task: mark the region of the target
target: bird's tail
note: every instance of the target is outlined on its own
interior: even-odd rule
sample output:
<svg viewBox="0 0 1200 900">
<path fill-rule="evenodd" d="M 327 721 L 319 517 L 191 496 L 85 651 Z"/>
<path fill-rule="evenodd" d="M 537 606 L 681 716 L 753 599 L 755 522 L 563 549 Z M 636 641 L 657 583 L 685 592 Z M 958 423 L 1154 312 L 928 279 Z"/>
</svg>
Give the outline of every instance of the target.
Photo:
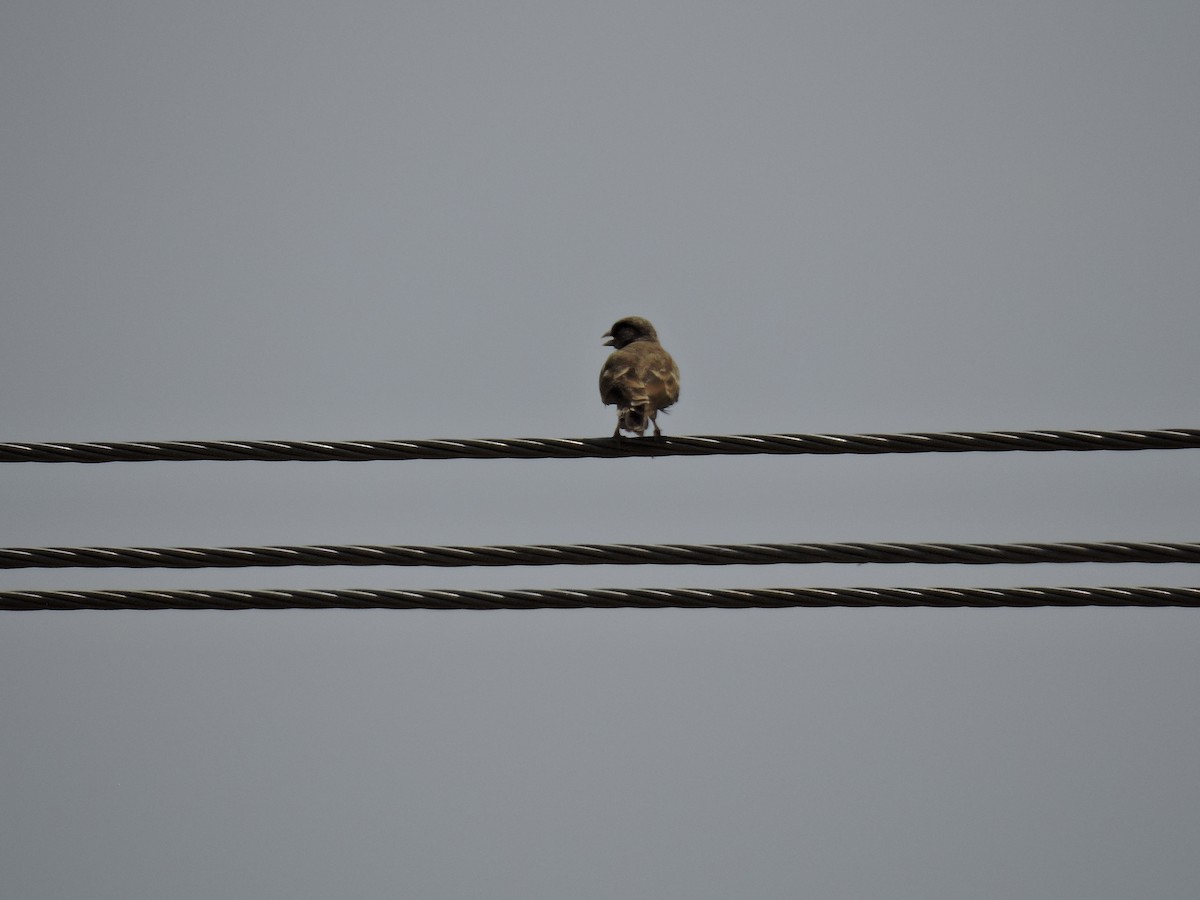
<svg viewBox="0 0 1200 900">
<path fill-rule="evenodd" d="M 620 408 L 619 417 L 619 423 L 620 429 L 637 434 L 639 437 L 644 435 L 648 422 L 644 407 L 638 406 Z"/>
</svg>

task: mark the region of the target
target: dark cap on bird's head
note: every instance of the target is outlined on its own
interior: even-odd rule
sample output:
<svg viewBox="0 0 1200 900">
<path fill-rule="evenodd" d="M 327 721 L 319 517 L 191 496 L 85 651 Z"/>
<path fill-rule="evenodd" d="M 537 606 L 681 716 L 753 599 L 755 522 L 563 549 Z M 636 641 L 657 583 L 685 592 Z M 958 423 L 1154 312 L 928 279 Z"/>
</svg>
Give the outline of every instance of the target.
<svg viewBox="0 0 1200 900">
<path fill-rule="evenodd" d="M 603 346 L 612 346 L 619 349 L 631 343 L 644 340 L 657 342 L 658 338 L 654 326 L 646 319 L 635 315 L 618 320 L 603 336 L 611 339 L 604 342 Z"/>
</svg>

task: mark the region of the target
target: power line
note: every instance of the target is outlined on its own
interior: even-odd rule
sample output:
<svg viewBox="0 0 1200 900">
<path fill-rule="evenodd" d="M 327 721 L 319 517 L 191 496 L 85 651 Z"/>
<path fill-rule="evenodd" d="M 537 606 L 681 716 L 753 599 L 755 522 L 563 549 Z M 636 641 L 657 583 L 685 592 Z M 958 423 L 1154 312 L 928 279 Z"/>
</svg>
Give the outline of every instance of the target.
<svg viewBox="0 0 1200 900">
<path fill-rule="evenodd" d="M 1200 563 L 1200 543 L 1108 543 L 955 544 L 951 543 L 780 543 L 758 544 L 608 544 L 464 546 L 341 545 L 201 548 L 195 547 L 92 547 L 0 548 L 0 569 L 43 568 L 166 568 L 177 569 L 303 566 L 387 566 L 472 567 L 586 565 L 709 565 L 842 564 L 960 564 L 971 565 L 1061 563 Z"/>
<path fill-rule="evenodd" d="M 1200 563 L 1200 543 L 1117 543 L 995 544 L 828 543 L 814 544 L 631 545 L 625 544 L 452 547 L 353 545 L 201 548 L 114 548 L 110 547 L 0 548 L 0 568 L 178 568 L 268 566 L 402 566 L 697 565 L 829 563 L 1019 564 L 1030 563 Z M 0 462 L 87 462 L 174 460 L 354 461 L 416 459 L 572 458 L 787 454 L 879 454 L 883 453 L 1131 450 L 1200 448 L 1198 428 L 1148 431 L 1069 431 L 819 435 L 748 435 L 631 439 L 315 442 L 0 443 Z M 938 607 L 1129 606 L 1200 606 L 1200 588 L 1059 588 L 968 589 L 964 588 L 591 589 L 506 591 L 402 590 L 220 590 L 0 591 L 0 609 L 249 609 L 352 608 L 493 609 L 665 607 L 689 608 L 934 606 Z"/>
<path fill-rule="evenodd" d="M 733 455 L 864 454 L 963 452 L 1131 451 L 1135 450 L 1200 448 L 1200 428 L 1126 431 L 1039 431 L 879 434 L 779 434 L 640 438 L 412 440 L 314 442 L 310 441 L 182 441 L 98 443 L 0 443 L 0 462 L 80 463 L 219 460 L 300 461 L 368 461 L 372 460 L 595 458 Z"/>
<path fill-rule="evenodd" d="M 524 590 L 220 590 L 0 591 L 0 610 L 109 610 L 392 609 L 462 609 L 466 610 L 616 608 L 699 608 L 876 607 L 996 608 L 1007 607 L 1200 607 L 1200 588 L 1154 587 L 935 588 L 632 589 Z"/>
</svg>

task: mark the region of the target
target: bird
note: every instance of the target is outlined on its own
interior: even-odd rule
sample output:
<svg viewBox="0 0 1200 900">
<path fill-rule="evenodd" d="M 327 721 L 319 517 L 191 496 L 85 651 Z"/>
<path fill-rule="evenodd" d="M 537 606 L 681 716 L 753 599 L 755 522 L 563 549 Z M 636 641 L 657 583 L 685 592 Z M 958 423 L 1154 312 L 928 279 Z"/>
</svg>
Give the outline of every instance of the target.
<svg viewBox="0 0 1200 900">
<path fill-rule="evenodd" d="M 606 361 L 600 373 L 599 388 L 604 405 L 616 405 L 618 410 L 617 426 L 612 437 L 619 440 L 622 430 L 643 437 L 648 425 L 653 424 L 655 437 L 661 437 L 661 430 L 657 422 L 657 414 L 678 401 L 680 389 L 680 373 L 675 361 L 659 342 L 655 327 L 646 318 L 632 316 L 619 319 L 603 337 L 609 338 L 603 345 L 615 348 Z"/>
</svg>

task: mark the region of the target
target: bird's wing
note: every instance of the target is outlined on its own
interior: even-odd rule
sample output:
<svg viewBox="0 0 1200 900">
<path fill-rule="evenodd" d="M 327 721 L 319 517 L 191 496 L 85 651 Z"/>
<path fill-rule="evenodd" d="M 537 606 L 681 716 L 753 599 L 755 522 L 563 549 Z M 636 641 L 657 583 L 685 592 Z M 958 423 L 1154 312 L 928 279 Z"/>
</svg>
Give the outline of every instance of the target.
<svg viewBox="0 0 1200 900">
<path fill-rule="evenodd" d="M 634 371 L 633 360 L 622 350 L 610 355 L 600 374 L 599 387 L 602 400 L 605 405 L 628 403 L 633 382 L 637 380 Z"/>
<path fill-rule="evenodd" d="M 658 409 L 666 408 L 678 400 L 680 388 L 679 370 L 671 356 L 662 347 L 652 347 L 642 357 L 643 366 L 640 373 L 645 392 L 652 404 Z"/>
</svg>

